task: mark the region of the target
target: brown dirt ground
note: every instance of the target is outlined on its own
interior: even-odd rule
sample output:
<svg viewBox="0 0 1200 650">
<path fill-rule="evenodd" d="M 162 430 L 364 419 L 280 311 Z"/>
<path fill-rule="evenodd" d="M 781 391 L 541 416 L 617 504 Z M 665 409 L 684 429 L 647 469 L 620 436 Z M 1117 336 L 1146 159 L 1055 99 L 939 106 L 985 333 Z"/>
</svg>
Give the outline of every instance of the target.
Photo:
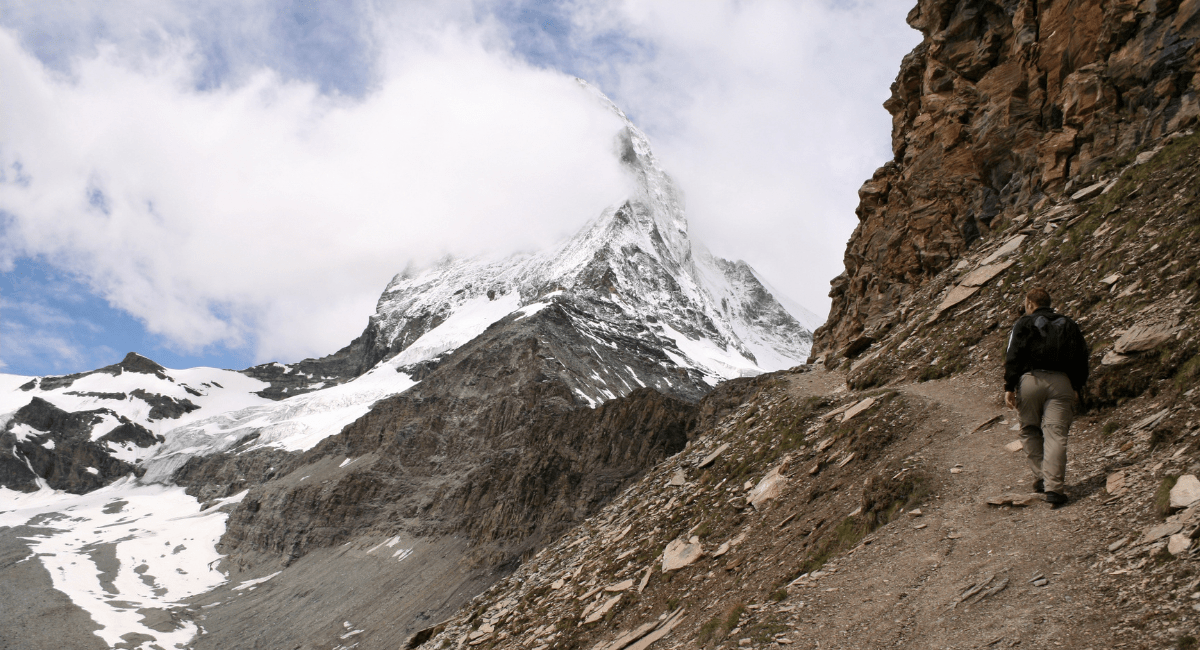
<svg viewBox="0 0 1200 650">
<path fill-rule="evenodd" d="M 997 383 L 975 374 L 945 380 L 899 386 L 901 392 L 931 404 L 940 427 L 923 447 L 911 449 L 922 456 L 938 485 L 920 517 L 905 516 L 882 528 L 838 563 L 838 571 L 797 597 L 805 602 L 795 638 L 797 647 L 844 648 L 923 647 L 931 648 L 1032 647 L 1105 648 L 1115 645 L 1107 623 L 1108 609 L 1086 565 L 1102 533 L 1087 526 L 1091 510 L 1098 506 L 1097 493 L 1087 494 L 1078 484 L 1078 457 L 1092 452 L 1089 436 L 1077 434 L 1090 423 L 1077 421 L 1067 450 L 1071 503 L 1055 510 L 1043 502 L 1027 508 L 997 507 L 983 503 L 991 495 L 1029 491 L 1031 476 L 1022 453 L 1005 451 L 1004 446 L 1017 438 L 1015 412 L 1004 408 Z M 951 607 L 958 595 L 987 573 L 1010 581 L 1004 590 L 976 604 Z M 1003 420 L 974 434 L 967 433 L 998 414 Z M 1046 586 L 1034 587 L 1029 580 L 1040 572 L 1050 580 Z M 796 385 L 797 396 L 807 394 L 808 386 Z M 957 464 L 963 465 L 962 473 L 949 472 Z"/>
</svg>

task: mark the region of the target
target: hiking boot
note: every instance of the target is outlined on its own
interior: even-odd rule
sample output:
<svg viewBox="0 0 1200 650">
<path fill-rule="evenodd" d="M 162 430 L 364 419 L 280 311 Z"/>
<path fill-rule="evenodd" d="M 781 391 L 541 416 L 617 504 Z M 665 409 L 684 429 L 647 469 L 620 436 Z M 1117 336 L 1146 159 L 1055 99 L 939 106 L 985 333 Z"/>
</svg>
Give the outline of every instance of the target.
<svg viewBox="0 0 1200 650">
<path fill-rule="evenodd" d="M 1052 491 L 1046 491 L 1044 499 L 1049 503 L 1056 506 L 1066 504 L 1068 501 L 1068 497 L 1064 494 Z"/>
<path fill-rule="evenodd" d="M 1033 491 L 1037 493 L 1045 493 L 1044 484 L 1044 480 L 1039 478 L 1040 479 L 1035 480 L 1032 486 Z"/>
</svg>

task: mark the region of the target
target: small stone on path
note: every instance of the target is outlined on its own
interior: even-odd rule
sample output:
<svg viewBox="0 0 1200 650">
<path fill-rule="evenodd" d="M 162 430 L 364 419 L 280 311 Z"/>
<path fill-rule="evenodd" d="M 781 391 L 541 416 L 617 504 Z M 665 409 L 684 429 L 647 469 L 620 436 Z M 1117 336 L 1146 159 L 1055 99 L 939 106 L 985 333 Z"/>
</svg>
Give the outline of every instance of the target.
<svg viewBox="0 0 1200 650">
<path fill-rule="evenodd" d="M 1039 494 L 1004 494 L 987 499 L 985 503 L 995 506 L 1004 506 L 1009 505 L 1017 507 L 1025 507 L 1034 505 L 1042 500 Z"/>
<path fill-rule="evenodd" d="M 1018 439 L 1013 441 L 1009 443 L 1004 447 L 1006 451 L 1013 452 L 1018 452 L 1022 450 L 1023 446 L 1022 441 Z"/>
</svg>

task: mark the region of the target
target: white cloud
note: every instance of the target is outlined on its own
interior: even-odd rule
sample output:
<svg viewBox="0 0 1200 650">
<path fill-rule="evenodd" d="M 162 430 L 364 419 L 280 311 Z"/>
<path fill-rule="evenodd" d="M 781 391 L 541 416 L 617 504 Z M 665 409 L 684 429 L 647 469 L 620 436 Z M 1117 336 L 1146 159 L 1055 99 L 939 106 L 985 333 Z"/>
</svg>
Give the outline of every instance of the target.
<svg viewBox="0 0 1200 650">
<path fill-rule="evenodd" d="M 692 231 L 720 256 L 745 259 L 781 290 L 819 314 L 827 312 L 829 280 L 842 271 L 846 240 L 856 225 L 857 189 L 890 157 L 890 117 L 882 107 L 903 55 L 919 42 L 919 34 L 903 22 L 911 4 L 892 0 L 832 1 L 695 2 L 688 0 L 626 0 L 622 2 L 576 1 L 577 40 L 602 42 L 616 32 L 646 45 L 618 62 L 596 61 L 589 65 L 595 76 L 605 78 L 606 88 L 650 133 L 665 167 L 676 176 L 686 193 Z"/>
<path fill-rule="evenodd" d="M 484 49 L 477 34 L 446 30 L 414 42 L 396 41 L 386 55 L 378 87 L 360 101 L 319 94 L 314 85 L 283 80 L 264 70 L 243 84 L 199 93 L 194 87 L 195 59 L 181 43 L 171 52 L 133 64 L 113 47 L 77 63 L 69 79 L 48 71 L 7 32 L 0 32 L 0 156 L 7 182 L 0 183 L 0 209 L 9 214 L 4 243 L 8 255 L 41 255 L 54 264 L 86 278 L 111 303 L 145 321 L 147 329 L 187 348 L 250 343 L 262 359 L 324 354 L 350 341 L 361 329 L 386 281 L 409 262 L 427 263 L 445 254 L 540 248 L 564 236 L 624 194 L 627 185 L 611 152 L 619 123 L 564 74 L 534 69 Z"/>
<path fill-rule="evenodd" d="M 549 5 L 516 0 L 340 4 L 334 13 L 283 0 L 231 4 L 170 2 L 22 4 L 0 3 L 0 111 L 0 270 L 16 257 L 35 256 L 86 280 L 99 295 L 143 321 L 147 330 L 188 351 L 212 345 L 251 346 L 261 361 L 331 353 L 360 332 L 386 280 L 412 262 L 424 264 L 443 255 L 541 248 L 569 234 L 625 193 L 625 181 L 610 153 L 617 124 L 564 74 L 542 66 L 557 66 L 595 81 L 650 134 L 660 158 L 685 192 L 693 233 L 718 255 L 744 259 L 805 307 L 824 313 L 829 279 L 839 273 L 861 182 L 890 157 L 889 118 L 881 106 L 902 56 L 919 38 L 902 21 L 908 5 L 891 1 L 575 0 Z M 567 23 L 548 30 L 513 23 L 530 8 Z M 335 29 L 309 32 L 318 21 Z"/>
</svg>

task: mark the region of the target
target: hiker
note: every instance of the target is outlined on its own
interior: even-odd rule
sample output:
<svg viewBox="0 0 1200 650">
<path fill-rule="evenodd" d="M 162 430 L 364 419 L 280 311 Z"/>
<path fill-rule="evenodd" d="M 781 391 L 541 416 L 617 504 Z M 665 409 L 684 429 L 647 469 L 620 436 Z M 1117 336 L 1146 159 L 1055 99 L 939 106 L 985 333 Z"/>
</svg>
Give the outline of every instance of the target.
<svg viewBox="0 0 1200 650">
<path fill-rule="evenodd" d="M 1021 428 L 1021 440 L 1035 478 L 1033 490 L 1045 493 L 1045 500 L 1056 506 L 1067 503 L 1064 487 L 1067 436 L 1079 398 L 1088 378 L 1088 347 L 1077 324 L 1068 317 L 1056 313 L 1051 307 L 1051 296 L 1043 287 L 1035 287 L 1027 293 L 1024 303 L 1025 314 L 1016 321 L 1010 334 L 1005 362 L 1005 404 L 1018 411 Z"/>
</svg>

